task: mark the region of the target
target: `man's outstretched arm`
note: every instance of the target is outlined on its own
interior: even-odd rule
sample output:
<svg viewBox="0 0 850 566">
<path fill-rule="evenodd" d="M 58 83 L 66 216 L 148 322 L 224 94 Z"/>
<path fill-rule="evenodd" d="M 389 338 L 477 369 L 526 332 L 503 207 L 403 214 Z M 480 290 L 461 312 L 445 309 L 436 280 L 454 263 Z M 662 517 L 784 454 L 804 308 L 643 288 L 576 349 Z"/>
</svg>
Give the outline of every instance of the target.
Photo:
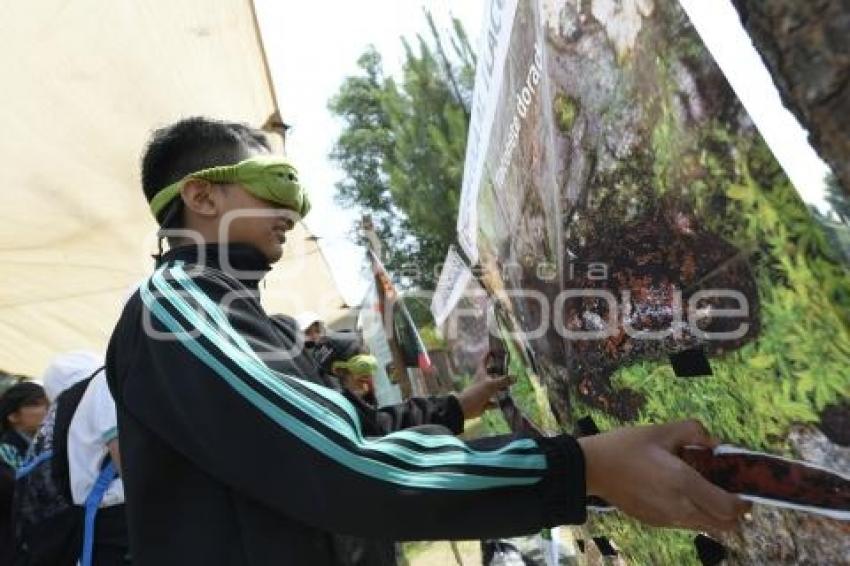
<svg viewBox="0 0 850 566">
<path fill-rule="evenodd" d="M 122 387 L 124 408 L 188 459 L 225 484 L 289 516 L 324 530 L 390 540 L 472 538 L 523 534 L 558 524 L 584 522 L 585 460 L 579 444 L 569 436 L 537 439 L 491 438 L 472 443 L 423 431 L 400 431 L 378 439 L 365 438 L 353 407 L 340 393 L 269 369 L 247 344 L 251 333 L 263 334 L 267 325 L 258 309 L 256 326 L 246 325 L 255 307 L 249 300 L 235 300 L 225 309 L 231 289 L 220 279 L 189 276 L 180 266 L 162 268 L 140 288 L 139 317 L 149 317 L 153 334 L 136 332 L 135 343 L 132 376 Z M 671 468 L 669 485 L 661 482 L 655 492 L 675 494 L 672 507 L 683 507 L 679 498 L 685 486 L 680 469 L 657 437 L 649 434 L 606 442 L 601 434 L 588 452 L 608 466 L 616 461 L 617 445 L 630 446 L 629 456 L 648 451 L 649 461 Z M 640 492 L 659 477 L 659 470 L 632 465 L 633 485 L 622 493 Z M 599 494 L 628 510 L 629 498 L 609 490 L 608 483 L 592 480 L 588 485 L 601 487 Z M 234 315 L 240 319 L 239 332 L 230 321 Z M 588 468 L 596 475 L 599 466 L 591 463 Z M 701 520 L 703 516 L 689 512 L 686 516 Z"/>
</svg>

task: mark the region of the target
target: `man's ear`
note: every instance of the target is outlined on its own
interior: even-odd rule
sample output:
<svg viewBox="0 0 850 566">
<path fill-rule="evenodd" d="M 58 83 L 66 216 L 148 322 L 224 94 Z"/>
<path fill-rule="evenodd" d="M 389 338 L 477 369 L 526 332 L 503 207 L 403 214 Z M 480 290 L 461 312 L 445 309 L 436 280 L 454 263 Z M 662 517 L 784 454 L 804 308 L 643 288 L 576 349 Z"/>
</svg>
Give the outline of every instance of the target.
<svg viewBox="0 0 850 566">
<path fill-rule="evenodd" d="M 205 217 L 215 217 L 220 213 L 221 205 L 221 195 L 220 191 L 216 190 L 216 186 L 208 181 L 200 179 L 189 179 L 184 184 L 181 190 L 181 197 L 186 208 L 196 214 Z"/>
<path fill-rule="evenodd" d="M 10 424 L 14 426 L 18 425 L 20 423 L 21 419 L 20 409 L 19 409 L 7 415 L 7 419 Z"/>
</svg>

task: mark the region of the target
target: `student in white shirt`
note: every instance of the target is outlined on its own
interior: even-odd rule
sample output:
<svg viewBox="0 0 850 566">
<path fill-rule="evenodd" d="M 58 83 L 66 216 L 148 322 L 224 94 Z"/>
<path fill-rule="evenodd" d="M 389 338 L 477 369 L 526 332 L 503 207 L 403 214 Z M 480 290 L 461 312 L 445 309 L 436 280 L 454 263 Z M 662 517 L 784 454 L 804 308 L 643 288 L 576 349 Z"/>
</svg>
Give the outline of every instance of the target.
<svg viewBox="0 0 850 566">
<path fill-rule="evenodd" d="M 121 473 L 117 426 L 116 407 L 106 382 L 105 371 L 100 371 L 91 380 L 75 412 L 68 430 L 68 440 L 67 445 L 70 487 L 74 505 L 84 505 L 108 457 L 114 464 L 119 474 L 109 485 L 100 503 L 95 524 L 93 565 L 110 565 L 129 564 L 129 553 L 124 505 L 125 499 Z"/>
<path fill-rule="evenodd" d="M 118 446 L 116 408 L 107 385 L 104 371 L 100 371 L 92 380 L 86 390 L 75 413 L 68 431 L 68 458 L 71 489 L 74 503 L 78 505 L 83 505 L 99 474 L 105 457 L 108 454 L 120 472 L 120 456 Z M 111 484 L 101 503 L 101 507 L 106 507 L 124 504 L 123 485 L 120 476 Z"/>
</svg>

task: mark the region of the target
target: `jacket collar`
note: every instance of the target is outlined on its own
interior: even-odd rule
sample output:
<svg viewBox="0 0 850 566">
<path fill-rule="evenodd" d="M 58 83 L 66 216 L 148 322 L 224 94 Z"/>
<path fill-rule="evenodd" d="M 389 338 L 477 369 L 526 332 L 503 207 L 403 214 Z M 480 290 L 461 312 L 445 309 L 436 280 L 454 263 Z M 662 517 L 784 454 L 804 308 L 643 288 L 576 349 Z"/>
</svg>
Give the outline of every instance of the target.
<svg viewBox="0 0 850 566">
<path fill-rule="evenodd" d="M 19 451 L 22 457 L 26 453 L 32 440 L 25 434 L 13 429 L 7 429 L 0 437 L 0 443 L 8 444 L 14 446 Z"/>
<path fill-rule="evenodd" d="M 260 281 L 271 268 L 267 258 L 255 247 L 249 244 L 237 243 L 224 243 L 213 242 L 200 245 L 190 245 L 180 246 L 169 250 L 160 257 L 158 265 L 181 261 L 187 264 L 201 265 L 221 271 L 237 279 L 248 288 L 256 290 Z"/>
</svg>

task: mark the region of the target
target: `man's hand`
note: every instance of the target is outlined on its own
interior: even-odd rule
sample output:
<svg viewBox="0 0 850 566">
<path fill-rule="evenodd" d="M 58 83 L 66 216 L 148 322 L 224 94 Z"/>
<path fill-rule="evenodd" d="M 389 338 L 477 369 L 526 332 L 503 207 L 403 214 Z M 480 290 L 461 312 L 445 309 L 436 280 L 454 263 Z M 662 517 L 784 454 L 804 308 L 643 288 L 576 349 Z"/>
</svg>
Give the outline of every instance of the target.
<svg viewBox="0 0 850 566">
<path fill-rule="evenodd" d="M 738 519 L 750 508 L 748 503 L 710 483 L 675 455 L 684 446 L 693 445 L 713 448 L 716 444 L 699 421 L 684 421 L 662 425 L 624 428 L 610 432 L 578 439 L 586 459 L 586 480 L 588 494 L 602 497 L 625 513 L 651 525 L 699 530 L 728 530 L 736 528 Z"/>
<path fill-rule="evenodd" d="M 486 376 L 476 380 L 459 393 L 455 394 L 460 403 L 465 419 L 472 419 L 481 415 L 491 404 L 492 398 L 500 391 L 507 388 L 512 382 L 511 378 L 507 377 L 494 377 Z"/>
</svg>

